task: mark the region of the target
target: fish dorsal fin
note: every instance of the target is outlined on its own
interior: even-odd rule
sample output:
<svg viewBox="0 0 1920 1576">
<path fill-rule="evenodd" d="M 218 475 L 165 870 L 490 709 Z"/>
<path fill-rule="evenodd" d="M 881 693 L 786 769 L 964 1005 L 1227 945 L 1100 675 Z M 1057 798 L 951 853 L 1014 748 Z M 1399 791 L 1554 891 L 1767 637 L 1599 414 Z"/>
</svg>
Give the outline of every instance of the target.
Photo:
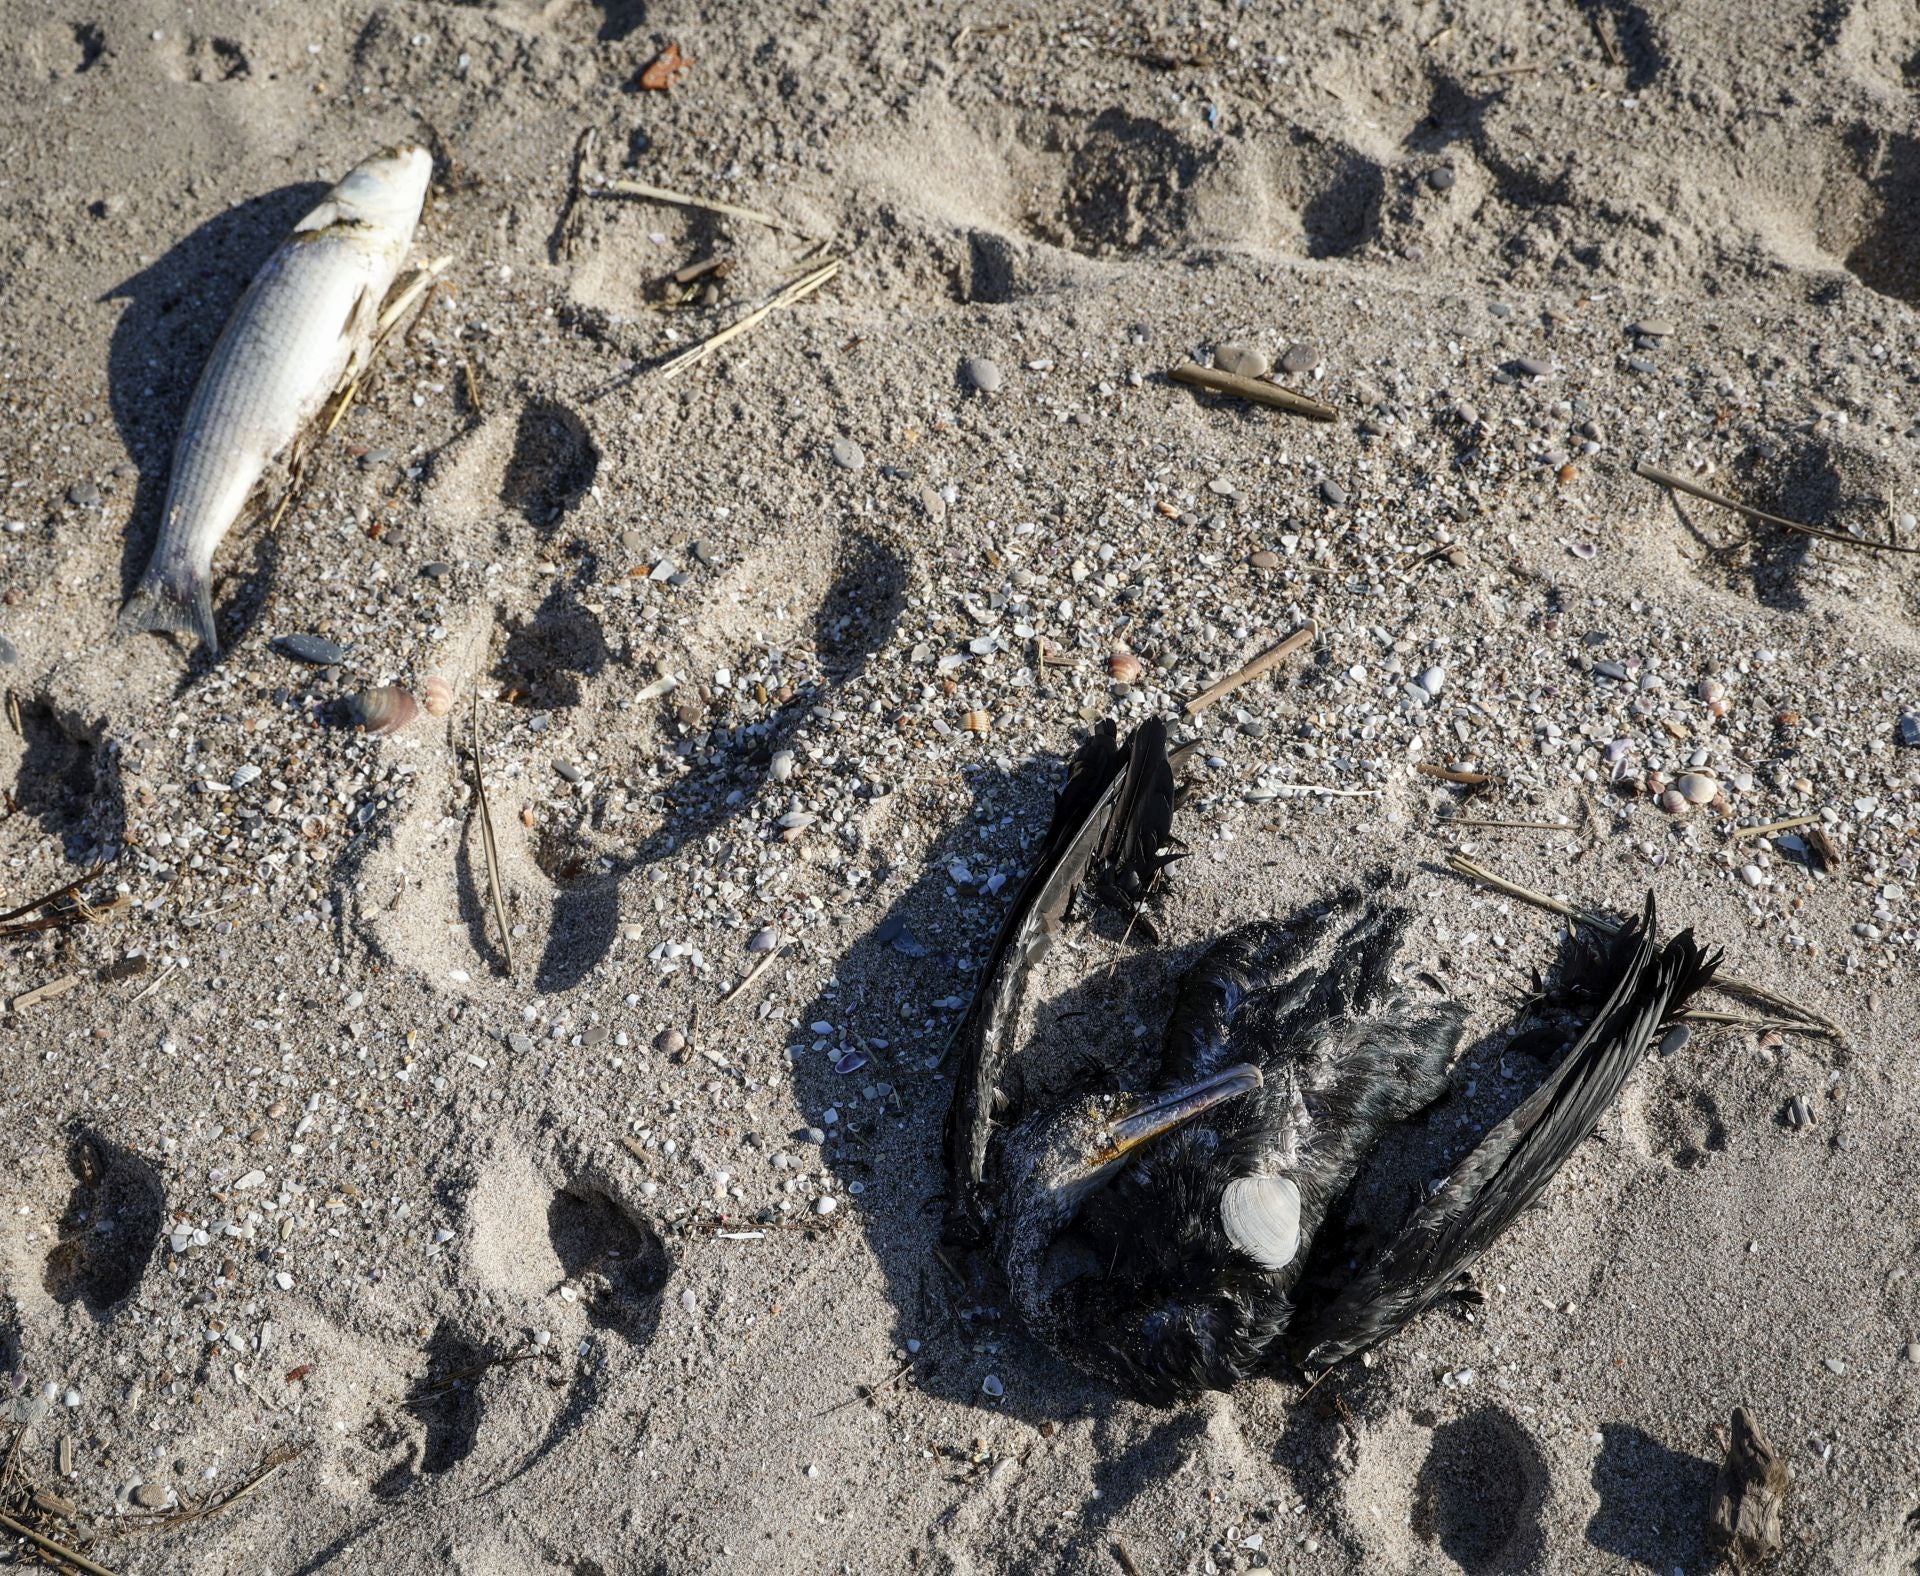
<svg viewBox="0 0 1920 1576">
<path fill-rule="evenodd" d="M 1300 1192 L 1291 1179 L 1250 1176 L 1229 1181 L 1222 1195 L 1220 1208 L 1223 1227 L 1233 1245 L 1269 1271 L 1287 1267 L 1298 1253 L 1300 1233 Z"/>
</svg>

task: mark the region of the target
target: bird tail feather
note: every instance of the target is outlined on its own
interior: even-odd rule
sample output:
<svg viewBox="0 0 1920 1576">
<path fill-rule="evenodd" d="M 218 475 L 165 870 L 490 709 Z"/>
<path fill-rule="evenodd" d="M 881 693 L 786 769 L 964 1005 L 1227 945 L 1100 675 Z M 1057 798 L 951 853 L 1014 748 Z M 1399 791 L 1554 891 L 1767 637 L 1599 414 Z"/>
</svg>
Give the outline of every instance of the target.
<svg viewBox="0 0 1920 1576">
<path fill-rule="evenodd" d="M 1650 893 L 1642 917 L 1615 952 L 1619 973 L 1604 1005 L 1544 1084 L 1494 1128 L 1454 1171 L 1439 1194 L 1418 1209 L 1382 1254 L 1319 1313 L 1293 1343 L 1298 1365 L 1311 1377 L 1374 1345 L 1424 1311 L 1456 1285 L 1461 1275 L 1542 1192 L 1571 1153 L 1586 1139 L 1644 1055 L 1651 1038 L 1712 980 L 1720 955 L 1704 951 L 1687 930 L 1660 947 L 1654 945 L 1655 908 Z"/>
</svg>

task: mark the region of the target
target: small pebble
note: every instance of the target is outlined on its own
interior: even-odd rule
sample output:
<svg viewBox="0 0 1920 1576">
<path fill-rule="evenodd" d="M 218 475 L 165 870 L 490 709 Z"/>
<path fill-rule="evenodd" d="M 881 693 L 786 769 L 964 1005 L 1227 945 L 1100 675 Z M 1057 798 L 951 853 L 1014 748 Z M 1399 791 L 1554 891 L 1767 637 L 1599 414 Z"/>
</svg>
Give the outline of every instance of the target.
<svg viewBox="0 0 1920 1576">
<path fill-rule="evenodd" d="M 795 753 L 791 750 L 781 750 L 773 753 L 769 763 L 769 777 L 776 782 L 786 782 L 793 776 L 796 760 Z"/>
<path fill-rule="evenodd" d="M 1906 713 L 1898 721 L 1898 740 L 1903 747 L 1920 748 L 1920 712 Z M 0 654 L 0 661 L 9 660 L 4 654 Z M 4 641 L 0 641 L 0 647 L 4 647 Z"/>
<path fill-rule="evenodd" d="M 1670 1028 L 1658 1044 L 1658 1054 L 1664 1057 L 1675 1055 L 1686 1047 L 1690 1040 L 1690 1027 L 1683 1023 Z"/>
<path fill-rule="evenodd" d="M 1446 166 L 1439 166 L 1429 171 L 1426 176 L 1426 182 L 1432 190 L 1443 193 L 1452 190 L 1456 183 L 1457 175 L 1453 168 Z"/>
<path fill-rule="evenodd" d="M 272 643 L 281 653 L 299 661 L 319 666 L 337 665 L 344 661 L 348 651 L 345 647 L 317 635 L 302 633 L 294 633 L 277 637 Z"/>
<path fill-rule="evenodd" d="M 1320 360 L 1319 350 L 1309 342 L 1296 342 L 1285 349 L 1278 360 L 1281 371 L 1290 375 L 1297 375 L 1311 370 Z"/>
<path fill-rule="evenodd" d="M 1321 496 L 1326 503 L 1335 507 L 1343 506 L 1348 500 L 1347 490 L 1337 482 L 1329 478 L 1322 481 L 1319 488 Z"/>
<path fill-rule="evenodd" d="M 422 576 L 437 581 L 443 581 L 451 577 L 453 572 L 451 565 L 444 561 L 434 560 L 422 564 L 419 571 Z"/>
<path fill-rule="evenodd" d="M 864 467 L 865 455 L 860 445 L 850 438 L 836 437 L 832 442 L 830 448 L 832 458 L 837 465 L 850 472 L 858 472 Z"/>
<path fill-rule="evenodd" d="M 577 783 L 583 780 L 584 774 L 579 767 L 566 759 L 557 758 L 552 761 L 553 769 L 565 780 L 570 783 Z"/>
<path fill-rule="evenodd" d="M 1920 1341 L 1908 1342 L 1904 1349 L 1905 1360 L 1911 1365 L 1920 1366 Z"/>
<path fill-rule="evenodd" d="M 679 1296 L 679 1302 L 682 1310 L 690 1314 L 696 1311 L 698 1303 L 695 1293 L 690 1289 L 683 1289 Z"/>
<path fill-rule="evenodd" d="M 1836 1376 L 1844 1376 L 1847 1370 L 1844 1360 L 1832 1357 L 1823 1358 L 1823 1366 L 1832 1374 Z"/>
<path fill-rule="evenodd" d="M 1749 863 L 1742 867 L 1741 876 L 1744 882 L 1751 888 L 1757 888 L 1765 884 L 1765 873 L 1757 864 Z"/>
<path fill-rule="evenodd" d="M 1270 550 L 1262 549 L 1254 552 L 1250 557 L 1250 562 L 1253 567 L 1265 570 L 1277 569 L 1281 563 L 1278 555 Z"/>
<path fill-rule="evenodd" d="M 1675 326 L 1669 319 L 1655 317 L 1641 320 L 1630 327 L 1628 332 L 1637 336 L 1659 339 L 1670 337 L 1676 332 Z"/>
<path fill-rule="evenodd" d="M 980 393 L 989 395 L 999 392 L 1003 386 L 1003 376 L 999 368 L 991 359 L 981 356 L 966 358 L 961 367 L 962 378 L 967 385 Z"/>
<path fill-rule="evenodd" d="M 92 508 L 99 508 L 103 501 L 99 488 L 90 481 L 81 481 L 70 486 L 66 494 L 67 501 L 77 507 Z"/>
<path fill-rule="evenodd" d="M 14 664 L 18 658 L 17 650 L 4 635 L 0 635 L 0 667 Z"/>
<path fill-rule="evenodd" d="M 1529 357 L 1517 357 L 1509 363 L 1511 370 L 1519 376 L 1539 378 L 1549 376 L 1552 370 L 1551 361 Z"/>
<path fill-rule="evenodd" d="M 1266 352 L 1242 342 L 1226 342 L 1216 348 L 1213 359 L 1214 366 L 1221 371 L 1238 376 L 1253 378 L 1265 376 L 1272 369 L 1272 361 Z"/>
<path fill-rule="evenodd" d="M 1436 665 L 1422 672 L 1415 681 L 1421 689 L 1431 696 L 1439 696 L 1446 681 L 1446 672 Z"/>
<path fill-rule="evenodd" d="M 832 1214 L 838 1208 L 838 1202 L 836 1198 L 830 1195 L 823 1195 L 815 1201 L 814 1209 L 817 1214 L 823 1216 Z"/>
<path fill-rule="evenodd" d="M 169 1493 L 165 1485 L 149 1482 L 138 1485 L 133 1491 L 131 1497 L 135 1505 L 143 1509 L 162 1509 L 168 1504 Z"/>
<path fill-rule="evenodd" d="M 687 1042 L 684 1034 L 676 1028 L 669 1028 L 660 1032 L 652 1041 L 654 1049 L 664 1054 L 671 1055 L 683 1050 Z"/>
</svg>

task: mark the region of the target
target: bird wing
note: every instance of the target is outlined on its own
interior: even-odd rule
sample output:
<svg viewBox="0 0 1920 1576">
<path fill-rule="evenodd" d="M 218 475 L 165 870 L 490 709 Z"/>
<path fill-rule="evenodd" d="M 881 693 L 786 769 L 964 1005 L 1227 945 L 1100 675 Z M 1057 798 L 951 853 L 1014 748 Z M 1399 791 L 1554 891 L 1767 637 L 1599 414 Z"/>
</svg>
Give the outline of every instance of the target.
<svg viewBox="0 0 1920 1576">
<path fill-rule="evenodd" d="M 1063 924 L 1075 893 L 1091 872 L 1121 890 L 1143 893 L 1161 863 L 1171 826 L 1173 792 L 1165 723 L 1156 717 L 1141 725 L 1122 747 L 1109 719 L 1076 751 L 1058 796 L 1039 860 L 1025 878 L 996 935 L 970 1005 L 955 1033 L 955 1087 L 946 1122 L 945 1144 L 950 1182 L 964 1196 L 983 1181 L 996 1097 L 1032 971 Z"/>
<path fill-rule="evenodd" d="M 1641 1059 L 1653 1034 L 1711 979 L 1720 957 L 1700 948 L 1687 930 L 1656 950 L 1652 940 L 1656 913 L 1650 893 L 1641 922 L 1622 939 L 1620 973 L 1606 1003 L 1545 1083 L 1491 1131 L 1450 1176 L 1443 1190 L 1420 1208 L 1372 1266 L 1347 1286 L 1294 1342 L 1299 1366 L 1313 1376 L 1370 1347 L 1418 1315 L 1454 1286 L 1461 1275 L 1540 1194 L 1573 1150 L 1586 1139 Z"/>
</svg>

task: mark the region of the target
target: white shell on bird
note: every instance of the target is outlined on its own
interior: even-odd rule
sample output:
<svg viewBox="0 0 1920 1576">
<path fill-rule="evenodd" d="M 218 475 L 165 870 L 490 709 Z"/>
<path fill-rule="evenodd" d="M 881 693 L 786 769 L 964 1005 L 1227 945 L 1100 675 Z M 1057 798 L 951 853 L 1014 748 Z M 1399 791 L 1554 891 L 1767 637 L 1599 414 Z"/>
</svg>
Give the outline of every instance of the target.
<svg viewBox="0 0 1920 1576">
<path fill-rule="evenodd" d="M 1291 1179 L 1252 1176 L 1234 1179 L 1224 1188 L 1220 1206 L 1223 1228 L 1235 1247 L 1269 1270 L 1278 1270 L 1290 1264 L 1298 1252 L 1300 1235 L 1300 1192 Z"/>
</svg>

